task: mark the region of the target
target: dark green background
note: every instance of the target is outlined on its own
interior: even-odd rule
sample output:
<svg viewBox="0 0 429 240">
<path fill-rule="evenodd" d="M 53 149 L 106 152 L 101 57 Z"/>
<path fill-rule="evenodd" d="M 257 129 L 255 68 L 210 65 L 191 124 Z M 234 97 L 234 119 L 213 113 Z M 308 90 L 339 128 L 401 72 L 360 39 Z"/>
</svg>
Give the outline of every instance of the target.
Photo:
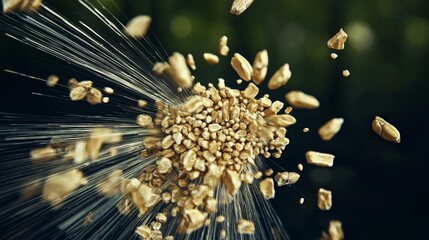
<svg viewBox="0 0 429 240">
<path fill-rule="evenodd" d="M 292 188 L 279 189 L 276 199 L 272 200 L 292 239 L 317 239 L 332 218 L 342 220 L 346 239 L 424 239 L 429 225 L 429 199 L 427 154 L 429 73 L 429 2 L 422 0 L 364 0 L 358 1 L 332 0 L 328 1 L 304 0 L 257 0 L 241 17 L 229 14 L 231 0 L 146 0 L 142 1 L 130 0 L 102 1 L 119 20 L 126 22 L 137 14 L 150 14 L 153 19 L 151 30 L 168 53 L 175 51 L 194 54 L 198 69 L 195 73 L 197 80 L 205 83 L 214 82 L 221 76 L 234 87 L 237 76 L 229 65 L 231 53 L 238 52 L 252 61 L 257 51 L 268 49 L 270 59 L 268 77 L 284 63 L 289 63 L 293 74 L 290 81 L 286 86 L 274 91 L 267 91 L 265 81 L 261 86 L 261 92 L 269 93 L 271 98 L 283 101 L 286 91 L 297 89 L 313 94 L 321 101 L 321 107 L 315 110 L 293 110 L 298 123 L 287 132 L 291 142 L 281 159 L 275 160 L 280 166 L 296 172 L 296 164 L 304 161 L 304 151 L 313 150 L 336 154 L 334 167 L 326 169 L 305 165 L 301 180 Z M 43 84 L 2 72 L 1 76 L 0 99 L 0 112 L 13 112 L 47 114 L 64 111 L 79 113 L 94 113 L 94 108 L 77 106 L 68 103 L 31 95 L 32 91 L 49 92 Z M 52 73 L 73 75 L 79 72 L 52 58 L 2 35 L 0 39 L 1 68 L 11 69 L 41 77 L 45 77 Z M 102 27 L 87 11 L 74 1 L 51 1 L 46 2 L 70 19 L 88 21 L 93 28 Z M 371 131 L 371 121 L 377 114 L 399 128 L 403 142 L 397 144 L 384 141 Z M 226 58 L 222 57 L 220 65 L 210 66 L 202 61 L 203 52 L 217 52 L 217 41 L 222 34 L 229 37 L 230 56 Z M 334 139 L 328 142 L 321 141 L 317 134 L 318 127 L 332 117 L 343 117 L 345 122 L 341 131 Z M 332 60 L 329 55 L 332 51 L 326 47 L 326 42 L 342 26 L 349 35 L 345 50 L 338 52 L 338 60 Z M 319 211 L 316 206 L 316 193 L 319 186 L 333 190 L 333 208 L 328 212 Z M 303 206 L 298 205 L 299 193 L 305 195 L 306 201 Z M 343 69 L 350 69 L 351 75 L 347 78 L 340 76 Z M 102 114 L 110 110 L 102 106 L 95 113 Z M 303 127 L 310 127 L 310 133 L 302 133 Z"/>
</svg>

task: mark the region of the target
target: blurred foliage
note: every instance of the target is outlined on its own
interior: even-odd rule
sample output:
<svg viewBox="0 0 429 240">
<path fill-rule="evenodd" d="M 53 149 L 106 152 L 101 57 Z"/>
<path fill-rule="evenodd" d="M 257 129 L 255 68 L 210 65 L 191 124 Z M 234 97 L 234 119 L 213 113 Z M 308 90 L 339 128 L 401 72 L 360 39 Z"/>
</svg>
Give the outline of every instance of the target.
<svg viewBox="0 0 429 240">
<path fill-rule="evenodd" d="M 233 87 L 237 78 L 229 63 L 231 54 L 237 51 L 251 61 L 256 53 L 264 48 L 268 50 L 270 59 L 268 77 L 284 63 L 289 63 L 293 74 L 289 83 L 283 88 L 268 93 L 272 98 L 283 101 L 286 91 L 297 89 L 313 94 L 321 101 L 321 107 L 315 111 L 293 110 L 299 123 L 288 131 L 291 142 L 282 158 L 276 162 L 288 170 L 296 170 L 296 164 L 304 161 L 304 152 L 309 149 L 336 154 L 334 168 L 328 169 L 306 166 L 301 181 L 292 189 L 281 189 L 277 194 L 279 200 L 273 201 L 279 212 L 292 239 L 317 239 L 321 230 L 326 229 L 329 219 L 342 219 L 347 239 L 409 239 L 425 236 L 429 213 L 427 205 L 429 194 L 424 166 L 426 141 L 429 82 L 428 76 L 429 38 L 429 2 L 424 0 L 364 0 L 358 1 L 336 0 L 319 1 L 311 0 L 256 0 L 246 12 L 239 16 L 230 15 L 229 10 L 232 0 L 144 0 L 101 0 L 107 9 L 122 22 L 126 22 L 135 15 L 144 14 L 153 16 L 152 32 L 155 37 L 150 41 L 159 41 L 168 54 L 174 51 L 193 54 L 197 62 L 196 80 L 206 83 L 214 82 L 221 76 Z M 41 53 L 2 36 L 0 47 L 3 57 L 1 61 L 2 68 L 20 65 L 23 58 L 32 59 L 34 55 Z M 95 30 L 104 27 L 75 1 L 64 1 L 46 0 L 47 3 L 72 20 L 89 21 Z M 396 126 L 401 132 L 403 141 L 398 145 L 384 141 L 373 133 L 370 126 L 375 115 L 379 115 Z M 331 142 L 322 142 L 317 135 L 317 128 L 332 117 L 342 117 L 346 120 L 342 130 Z M 2 75 L 10 84 L 1 90 L 2 107 L 8 111 L 27 105 L 18 93 L 11 92 L 14 76 Z M 221 63 L 215 66 L 206 65 L 201 57 L 204 52 L 217 53 L 218 38 L 226 34 L 229 39 L 230 54 L 228 58 L 221 57 Z M 326 47 L 326 41 L 342 27 L 349 35 L 345 50 L 338 52 L 339 58 L 333 61 L 329 55 L 332 51 Z M 321 212 L 316 207 L 315 194 L 319 186 L 334 190 L 334 208 L 329 212 Z M 350 69 L 351 75 L 347 78 L 340 76 L 343 69 Z M 31 73 L 34 67 L 21 65 L 21 71 Z M 307 198 L 303 206 L 297 205 L 301 193 Z M 265 81 L 261 86 L 261 92 L 268 92 Z M 301 133 L 303 127 L 310 127 L 310 132 L 306 134 Z"/>
</svg>

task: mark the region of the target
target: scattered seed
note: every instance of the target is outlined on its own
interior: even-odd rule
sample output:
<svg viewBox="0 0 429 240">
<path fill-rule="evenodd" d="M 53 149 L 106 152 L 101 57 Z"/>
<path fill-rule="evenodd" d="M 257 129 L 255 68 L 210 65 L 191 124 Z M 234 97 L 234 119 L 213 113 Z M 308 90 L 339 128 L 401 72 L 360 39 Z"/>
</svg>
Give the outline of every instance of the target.
<svg viewBox="0 0 429 240">
<path fill-rule="evenodd" d="M 400 132 L 392 125 L 383 119 L 383 118 L 376 116 L 373 121 L 372 123 L 372 127 L 375 133 L 376 133 L 382 138 L 388 141 L 391 141 L 396 143 L 400 143 L 401 140 L 400 136 Z"/>
<path fill-rule="evenodd" d="M 346 77 L 350 76 L 350 74 L 349 70 L 343 70 L 342 73 L 343 76 Z"/>
<path fill-rule="evenodd" d="M 192 87 L 192 85 L 193 79 L 190 71 L 186 64 L 186 61 L 183 55 L 179 53 L 175 52 L 170 57 L 168 61 L 170 66 L 167 70 L 167 71 L 170 76 L 175 82 L 178 85 L 182 87 L 187 88 Z"/>
<path fill-rule="evenodd" d="M 303 165 L 302 164 L 298 164 L 297 167 L 299 171 L 303 171 Z"/>
<path fill-rule="evenodd" d="M 279 88 L 283 86 L 288 82 L 291 77 L 292 74 L 289 67 L 289 64 L 284 64 L 281 68 L 276 71 L 271 78 L 268 83 L 268 87 L 270 90 L 274 90 Z"/>
<path fill-rule="evenodd" d="M 300 177 L 300 176 L 298 173 L 294 172 L 278 172 L 275 177 L 275 181 L 276 181 L 278 186 L 291 185 L 297 182 Z"/>
<path fill-rule="evenodd" d="M 268 54 L 267 50 L 262 50 L 256 54 L 253 64 L 253 69 L 252 80 L 253 80 L 255 84 L 259 85 L 265 78 L 267 73 L 268 67 L 269 58 L 268 60 Z"/>
<path fill-rule="evenodd" d="M 227 36 L 222 36 L 219 40 L 218 48 L 219 50 L 219 54 L 222 56 L 227 56 L 229 51 L 229 46 L 228 48 L 227 43 L 228 39 Z"/>
<path fill-rule="evenodd" d="M 237 84 L 240 84 L 244 81 L 242 79 L 238 79 L 236 80 Z"/>
<path fill-rule="evenodd" d="M 72 101 L 76 101 L 81 100 L 86 97 L 86 96 L 88 92 L 86 88 L 82 86 L 77 86 L 72 89 L 70 93 L 70 98 Z"/>
<path fill-rule="evenodd" d="M 59 80 L 59 77 L 55 75 L 50 75 L 49 77 L 48 75 L 47 81 L 46 83 L 48 87 L 55 87 Z"/>
<path fill-rule="evenodd" d="M 214 64 L 220 63 L 219 62 L 219 57 L 213 54 L 209 53 L 204 53 L 203 56 L 204 60 L 208 63 L 213 65 Z"/>
<path fill-rule="evenodd" d="M 306 133 L 309 131 L 309 128 L 305 127 L 304 129 L 303 127 L 303 132 Z"/>
<path fill-rule="evenodd" d="M 231 64 L 234 69 L 240 77 L 242 79 L 246 81 L 250 81 L 253 73 L 253 71 L 252 67 L 248 61 L 241 55 L 237 53 L 235 53 L 231 60 Z"/>
<path fill-rule="evenodd" d="M 344 45 L 347 39 L 348 35 L 344 32 L 342 28 L 341 28 L 338 33 L 335 34 L 332 38 L 328 40 L 327 44 L 328 48 L 339 50 L 343 50 L 344 49 Z"/>
<path fill-rule="evenodd" d="M 232 4 L 232 6 L 230 12 L 231 14 L 238 15 L 242 14 L 253 2 L 255 0 L 234 0 Z"/>
<path fill-rule="evenodd" d="M 38 148 L 32 149 L 30 154 L 31 158 L 32 161 L 37 164 L 40 163 L 44 163 L 55 159 L 56 157 L 56 150 L 50 145 L 47 146 L 42 148 Z"/>
<path fill-rule="evenodd" d="M 293 108 L 294 107 L 289 106 L 285 109 L 285 113 L 288 114 L 290 114 L 292 112 Z"/>
<path fill-rule="evenodd" d="M 152 117 L 148 115 L 144 114 L 140 114 L 139 116 L 138 114 L 136 121 L 139 126 L 147 128 L 153 128 L 153 124 Z"/>
<path fill-rule="evenodd" d="M 236 229 L 238 233 L 243 234 L 253 234 L 255 230 L 255 227 L 253 222 L 248 220 L 243 219 L 239 219 L 237 222 Z"/>
<path fill-rule="evenodd" d="M 114 94 L 114 90 L 110 87 L 106 87 L 103 89 L 104 93 L 112 95 L 110 94 Z"/>
<path fill-rule="evenodd" d="M 302 109 L 314 109 L 319 107 L 319 102 L 315 97 L 296 90 L 295 90 L 288 92 L 285 96 L 286 101 L 295 108 Z"/>
<path fill-rule="evenodd" d="M 87 101 L 92 105 L 98 104 L 102 102 L 102 100 L 103 96 L 101 91 L 95 88 L 90 88 L 86 96 Z"/>
<path fill-rule="evenodd" d="M 322 167 L 332 167 L 333 165 L 334 158 L 335 156 L 331 154 L 323 153 L 312 151 L 307 151 L 305 155 L 307 162 L 307 163 Z"/>
<path fill-rule="evenodd" d="M 331 53 L 330 55 L 332 59 L 335 59 L 339 56 L 335 53 Z"/>
<path fill-rule="evenodd" d="M 147 105 L 147 101 L 143 100 L 138 100 L 137 103 L 138 107 L 143 108 L 145 108 Z"/>
<path fill-rule="evenodd" d="M 124 34 L 129 37 L 133 37 L 138 39 L 143 38 L 146 34 L 152 21 L 151 17 L 146 15 L 139 15 L 130 20 L 127 24 L 124 30 Z"/>
<path fill-rule="evenodd" d="M 332 206 L 332 196 L 331 191 L 321 188 L 318 191 L 318 205 L 319 209 L 326 211 L 330 209 Z"/>
<path fill-rule="evenodd" d="M 103 97 L 102 100 L 103 103 L 109 103 L 110 100 L 109 97 Z"/>
<path fill-rule="evenodd" d="M 322 232 L 322 235 L 321 240 L 343 240 L 344 238 L 344 233 L 342 229 L 342 224 L 341 222 L 337 220 L 332 220 L 334 221 L 330 221 L 328 230 L 327 234 L 326 232 Z"/>
<path fill-rule="evenodd" d="M 196 64 L 194 58 L 192 54 L 188 54 L 186 60 L 187 64 L 192 70 L 196 70 Z"/>
<path fill-rule="evenodd" d="M 304 200 L 305 200 L 302 196 L 299 200 L 299 204 L 302 204 L 300 205 L 304 204 Z"/>
<path fill-rule="evenodd" d="M 58 206 L 58 204 L 62 203 L 68 196 L 70 194 L 75 190 L 81 185 L 86 183 L 83 174 L 79 169 L 73 169 L 68 171 L 58 174 L 48 176 L 44 184 L 42 191 L 42 195 L 43 199 L 49 203 L 54 206 Z"/>
<path fill-rule="evenodd" d="M 328 141 L 331 139 L 339 132 L 344 121 L 344 119 L 342 118 L 333 118 L 320 127 L 318 131 L 319 135 L 323 141 Z"/>
<path fill-rule="evenodd" d="M 272 178 L 267 178 L 265 179 L 259 183 L 259 188 L 261 193 L 265 200 L 266 199 L 270 199 L 274 198 L 275 195 L 274 182 Z"/>
</svg>

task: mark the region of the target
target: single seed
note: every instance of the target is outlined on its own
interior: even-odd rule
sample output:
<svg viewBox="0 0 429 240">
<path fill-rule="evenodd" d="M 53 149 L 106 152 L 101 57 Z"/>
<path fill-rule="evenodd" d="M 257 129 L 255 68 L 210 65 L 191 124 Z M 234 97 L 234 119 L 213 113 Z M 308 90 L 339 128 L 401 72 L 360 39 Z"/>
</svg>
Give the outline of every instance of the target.
<svg viewBox="0 0 429 240">
<path fill-rule="evenodd" d="M 332 220 L 334 221 L 330 221 L 327 234 L 326 232 L 322 232 L 322 235 L 321 240 L 343 240 L 344 238 L 344 233 L 342 229 L 342 224 L 341 222 L 337 220 Z"/>
<path fill-rule="evenodd" d="M 85 87 L 81 86 L 77 86 L 72 89 L 70 93 L 70 98 L 72 101 L 76 101 L 81 100 L 86 97 L 87 93 L 87 89 Z"/>
<path fill-rule="evenodd" d="M 339 50 L 343 50 L 344 49 L 344 45 L 347 39 L 348 35 L 344 32 L 342 28 L 341 28 L 338 33 L 335 34 L 332 38 L 328 40 L 327 44 L 328 48 Z"/>
<path fill-rule="evenodd" d="M 241 55 L 237 53 L 235 53 L 231 60 L 231 64 L 234 69 L 240 77 L 242 79 L 246 81 L 250 81 L 253 73 L 253 71 L 252 67 L 248 61 Z"/>
<path fill-rule="evenodd" d="M 307 163 L 322 167 L 331 167 L 333 166 L 334 158 L 335 156 L 331 154 L 323 153 L 312 151 L 307 151 L 305 155 L 307 162 Z"/>
<path fill-rule="evenodd" d="M 169 58 L 168 62 L 170 66 L 171 67 L 167 69 L 167 71 L 169 75 L 174 81 L 177 85 L 182 86 L 180 87 L 188 88 L 192 87 L 193 78 L 189 69 L 187 66 L 186 61 L 183 55 L 179 53 L 175 52 Z"/>
<path fill-rule="evenodd" d="M 98 104 L 102 102 L 102 100 L 103 96 L 101 91 L 95 88 L 90 88 L 90 89 L 86 96 L 87 101 L 92 105 Z"/>
<path fill-rule="evenodd" d="M 285 113 L 288 114 L 290 114 L 292 112 L 293 108 L 294 107 L 289 106 L 285 109 Z"/>
<path fill-rule="evenodd" d="M 297 165 L 297 167 L 299 171 L 303 171 L 303 165 L 301 163 Z"/>
<path fill-rule="evenodd" d="M 394 126 L 383 119 L 383 118 L 376 116 L 373 121 L 372 123 L 372 127 L 375 133 L 377 133 L 379 136 L 388 141 L 391 141 L 396 143 L 400 143 L 401 140 L 400 136 L 400 132 Z"/>
<path fill-rule="evenodd" d="M 304 204 L 304 198 L 302 196 L 299 200 L 299 204 L 302 204 L 300 205 Z"/>
<path fill-rule="evenodd" d="M 306 133 L 309 131 L 309 128 L 305 127 L 304 129 L 303 127 L 303 132 Z"/>
<path fill-rule="evenodd" d="M 46 83 L 48 87 L 55 87 L 59 80 L 59 77 L 55 75 L 50 75 L 49 77 L 48 75 L 47 81 Z"/>
<path fill-rule="evenodd" d="M 256 54 L 253 64 L 253 70 L 252 79 L 255 84 L 259 85 L 265 78 L 267 73 L 268 67 L 269 58 L 268 60 L 268 54 L 267 50 L 262 50 Z"/>
<path fill-rule="evenodd" d="M 318 131 L 319 135 L 323 141 L 328 141 L 331 139 L 339 132 L 344 121 L 344 119 L 342 118 L 333 118 L 320 127 Z"/>
<path fill-rule="evenodd" d="M 276 174 L 275 179 L 277 183 L 278 186 L 291 185 L 297 182 L 300 177 L 301 176 L 297 173 L 293 172 L 280 172 Z"/>
<path fill-rule="evenodd" d="M 143 108 L 147 106 L 147 102 L 144 100 L 138 100 L 137 103 L 138 107 Z"/>
<path fill-rule="evenodd" d="M 124 32 L 125 35 L 129 37 L 133 37 L 138 39 L 143 38 L 146 34 L 152 21 L 151 17 L 146 15 L 139 15 L 130 20 L 125 27 Z"/>
<path fill-rule="evenodd" d="M 86 183 L 83 174 L 80 170 L 76 169 L 71 170 L 58 174 L 48 176 L 45 182 L 43 187 L 42 194 L 43 199 L 52 205 L 56 205 L 62 202 L 74 191 L 81 185 Z"/>
<path fill-rule="evenodd" d="M 238 233 L 243 234 L 253 234 L 255 231 L 255 227 L 253 222 L 248 220 L 243 219 L 239 219 L 237 222 L 236 229 Z"/>
<path fill-rule="evenodd" d="M 330 55 L 332 59 L 335 59 L 339 56 L 335 53 L 331 53 Z"/>
<path fill-rule="evenodd" d="M 238 15 L 242 14 L 253 2 L 255 0 L 234 0 L 232 4 L 232 6 L 230 12 L 231 14 Z"/>
<path fill-rule="evenodd" d="M 160 75 L 167 71 L 170 67 L 170 65 L 168 63 L 164 62 L 159 62 L 155 63 L 152 69 L 156 74 Z"/>
<path fill-rule="evenodd" d="M 222 36 L 219 40 L 218 48 L 219 50 L 219 54 L 223 56 L 227 56 L 229 51 L 229 46 L 228 48 L 227 43 L 228 39 L 227 36 Z"/>
<path fill-rule="evenodd" d="M 329 210 L 332 206 L 332 195 L 331 191 L 321 188 L 318 191 L 318 205 L 319 209 L 326 211 Z"/>
<path fill-rule="evenodd" d="M 289 64 L 284 64 L 281 68 L 276 71 L 271 78 L 268 83 L 268 87 L 270 90 L 274 90 L 279 88 L 283 86 L 288 82 L 291 77 L 292 74 L 290 70 Z"/>
<path fill-rule="evenodd" d="M 295 90 L 288 92 L 285 96 L 286 101 L 295 108 L 304 109 L 314 109 L 319 107 L 319 102 L 315 97 L 296 90 Z"/>
<path fill-rule="evenodd" d="M 343 70 L 342 73 L 343 76 L 346 77 L 350 76 L 350 74 L 349 70 Z"/>
<path fill-rule="evenodd" d="M 188 54 L 186 60 L 187 64 L 192 70 L 196 70 L 196 64 L 194 58 L 192 54 Z"/>
<path fill-rule="evenodd" d="M 259 183 L 259 188 L 261 193 L 265 200 L 266 199 L 270 199 L 274 198 L 275 194 L 274 186 L 274 182 L 272 178 L 267 178 L 265 179 Z"/>
<path fill-rule="evenodd" d="M 214 64 L 220 63 L 219 62 L 219 57 L 213 54 L 209 53 L 204 53 L 203 56 L 204 60 L 208 63 L 213 65 Z"/>
<path fill-rule="evenodd" d="M 110 100 L 109 97 L 103 97 L 102 100 L 103 103 L 109 103 Z"/>
<path fill-rule="evenodd" d="M 136 121 L 139 126 L 147 128 L 153 128 L 153 124 L 152 117 L 148 115 L 144 114 L 140 114 L 139 116 L 138 114 Z"/>
<path fill-rule="evenodd" d="M 237 84 L 240 84 L 244 81 L 242 79 L 238 79 L 236 80 Z"/>
<path fill-rule="evenodd" d="M 106 87 L 103 89 L 104 93 L 109 94 L 113 94 L 114 92 L 114 90 L 113 89 L 109 87 Z"/>
</svg>

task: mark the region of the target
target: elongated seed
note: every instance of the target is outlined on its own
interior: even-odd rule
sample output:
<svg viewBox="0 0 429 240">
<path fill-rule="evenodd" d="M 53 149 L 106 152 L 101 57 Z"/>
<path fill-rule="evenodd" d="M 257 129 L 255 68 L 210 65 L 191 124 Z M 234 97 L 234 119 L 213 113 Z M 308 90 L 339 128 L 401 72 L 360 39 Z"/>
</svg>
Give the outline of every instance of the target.
<svg viewBox="0 0 429 240">
<path fill-rule="evenodd" d="M 220 55 L 223 56 L 227 56 L 229 52 L 229 46 L 228 48 L 227 43 L 228 39 L 227 36 L 222 36 L 219 40 L 218 48 L 219 52 Z"/>
<path fill-rule="evenodd" d="M 289 64 L 285 64 L 281 67 L 275 72 L 271 78 L 268 83 L 268 88 L 271 90 L 277 89 L 283 86 L 288 82 L 291 77 L 292 74 L 290 70 Z"/>
<path fill-rule="evenodd" d="M 333 165 L 334 158 L 335 156 L 331 154 L 323 153 L 312 151 L 307 151 L 305 155 L 307 162 L 307 163 L 312 164 L 317 166 L 326 167 L 332 167 Z"/>
<path fill-rule="evenodd" d="M 321 188 L 318 191 L 318 205 L 319 209 L 326 211 L 329 210 L 332 206 L 332 195 L 331 191 Z"/>
<path fill-rule="evenodd" d="M 124 30 L 124 34 L 130 37 L 133 37 L 138 39 L 143 38 L 146 34 L 152 21 L 151 17 L 146 15 L 139 15 L 130 20 L 127 24 Z"/>
<path fill-rule="evenodd" d="M 318 131 L 319 135 L 323 141 L 328 141 L 331 139 L 339 132 L 344 121 L 344 119 L 342 118 L 333 118 L 320 127 Z"/>
<path fill-rule="evenodd" d="M 268 58 L 268 54 L 267 50 L 262 50 L 256 54 L 253 64 L 253 70 L 252 79 L 255 84 L 259 85 L 265 78 L 267 73 L 269 60 Z"/>
<path fill-rule="evenodd" d="M 246 81 L 250 81 L 253 73 L 253 71 L 252 67 L 248 61 L 241 55 L 237 53 L 235 53 L 231 60 L 231 64 L 234 69 L 240 77 L 242 79 Z"/>
<path fill-rule="evenodd" d="M 394 126 L 383 119 L 383 118 L 376 116 L 373 121 L 372 123 L 372 127 L 375 133 L 377 133 L 379 136 L 388 141 L 391 141 L 396 143 L 400 143 L 401 140 L 400 136 L 400 132 Z"/>
<path fill-rule="evenodd" d="M 319 102 L 315 97 L 296 90 L 295 90 L 288 92 L 285 96 L 286 101 L 295 108 L 302 109 L 314 109 L 319 107 Z"/>
<path fill-rule="evenodd" d="M 204 53 L 203 56 L 204 60 L 208 63 L 211 64 L 215 64 L 219 63 L 219 57 L 214 54 L 210 53 Z"/>
</svg>

